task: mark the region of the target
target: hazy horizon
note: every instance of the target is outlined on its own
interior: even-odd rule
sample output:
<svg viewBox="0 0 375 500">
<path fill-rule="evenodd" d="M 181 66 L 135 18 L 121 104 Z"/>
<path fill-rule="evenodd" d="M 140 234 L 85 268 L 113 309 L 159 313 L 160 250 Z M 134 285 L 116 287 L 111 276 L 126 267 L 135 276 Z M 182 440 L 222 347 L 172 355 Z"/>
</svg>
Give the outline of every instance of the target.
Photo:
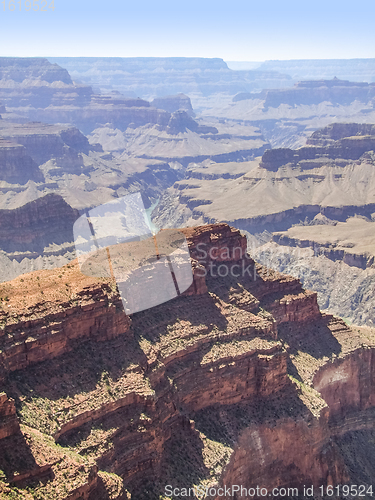
<svg viewBox="0 0 375 500">
<path fill-rule="evenodd" d="M 372 24 L 375 8 L 373 2 L 361 0 L 355 3 L 332 1 L 328 3 L 318 0 L 312 5 L 302 5 L 294 0 L 281 3 L 274 0 L 261 3 L 237 1 L 231 3 L 207 1 L 203 3 L 194 0 L 188 4 L 179 4 L 166 0 L 156 4 L 148 0 L 133 5 L 114 0 L 108 5 L 101 2 L 83 0 L 78 4 L 72 0 L 54 0 L 55 11 L 49 9 L 45 12 L 24 11 L 25 1 L 20 12 L 18 2 L 14 11 L 10 12 L 8 0 L 0 6 L 0 56 L 37 57 L 194 57 L 221 58 L 226 61 L 260 63 L 267 60 L 334 59 L 373 58 L 375 35 Z"/>
</svg>

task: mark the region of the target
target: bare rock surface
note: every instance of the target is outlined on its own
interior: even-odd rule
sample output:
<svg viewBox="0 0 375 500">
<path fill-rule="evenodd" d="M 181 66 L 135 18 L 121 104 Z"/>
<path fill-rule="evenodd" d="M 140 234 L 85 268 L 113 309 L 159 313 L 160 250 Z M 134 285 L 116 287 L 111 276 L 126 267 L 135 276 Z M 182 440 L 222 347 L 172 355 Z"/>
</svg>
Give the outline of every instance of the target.
<svg viewBox="0 0 375 500">
<path fill-rule="evenodd" d="M 192 93 L 205 96 L 220 93 L 228 93 L 232 95 L 244 90 L 252 91 L 264 88 L 272 88 L 290 85 L 291 80 L 288 75 L 276 72 L 251 70 L 247 71 L 232 71 L 221 58 L 141 57 L 124 58 L 98 57 L 87 58 L 81 57 L 72 58 L 66 57 L 63 58 L 49 58 L 49 60 L 67 68 L 72 77 L 84 82 L 89 85 L 94 85 L 107 90 L 114 89 L 123 92 L 132 92 L 144 98 L 162 97 L 182 92 L 190 96 Z"/>
<path fill-rule="evenodd" d="M 341 137 L 326 144 L 326 139 L 319 139 L 320 134 L 326 134 L 325 130 L 314 134 L 311 140 L 315 143 L 295 150 L 287 148 L 271 149 L 264 153 L 261 160 L 255 160 L 247 164 L 249 169 L 247 173 L 235 179 L 215 178 L 191 178 L 177 182 L 167 193 L 168 200 L 165 204 L 165 211 L 173 203 L 176 209 L 171 225 L 177 220 L 182 224 L 190 225 L 192 220 L 198 220 L 206 222 L 219 221 L 226 221 L 252 233 L 262 232 L 266 229 L 270 231 L 283 230 L 307 218 L 311 220 L 320 213 L 332 219 L 345 221 L 348 217 L 357 214 L 371 217 L 375 207 L 375 199 L 373 195 L 373 187 L 375 136 L 368 135 L 372 128 L 366 125 L 355 125 L 356 136 L 342 137 L 353 132 L 349 126 L 342 124 L 336 127 L 341 129 Z M 157 218 L 167 224 L 168 216 L 163 217 L 163 199 L 157 209 Z"/>
<path fill-rule="evenodd" d="M 373 102 L 375 89 L 374 83 L 344 81 L 334 78 L 330 80 L 313 80 L 296 83 L 294 87 L 282 89 L 265 89 L 257 93 L 240 93 L 233 98 L 231 102 L 225 99 L 212 99 L 203 104 L 202 116 L 214 116 L 235 121 L 242 120 L 260 127 L 266 139 L 270 141 L 273 148 L 287 147 L 296 148 L 304 145 L 312 132 L 333 123 L 344 122 L 366 123 L 370 124 L 374 123 L 375 117 Z"/>
<path fill-rule="evenodd" d="M 151 105 L 159 109 L 162 109 L 171 113 L 176 111 L 183 110 L 187 112 L 191 116 L 195 116 L 191 102 L 190 98 L 186 95 L 182 93 L 174 95 L 155 98 L 151 103 Z"/>
<path fill-rule="evenodd" d="M 1 491 L 9 495 L 15 485 L 27 495 L 25 487 L 43 498 L 72 499 L 80 495 L 94 498 L 116 491 L 111 498 L 128 498 L 127 489 L 134 498 L 159 498 L 167 483 L 177 487 L 217 487 L 237 483 L 249 488 L 255 480 L 264 488 L 345 483 L 361 481 L 369 485 L 373 480 L 371 461 L 374 395 L 372 390 L 375 343 L 374 331 L 368 328 L 348 327 L 342 320 L 320 313 L 315 294 L 304 290 L 298 280 L 258 265 L 245 253 L 246 237 L 224 223 L 185 229 L 192 260 L 208 272 L 201 278 L 206 286 L 151 309 L 127 317 L 118 305 L 119 296 L 112 280 L 99 280 L 81 275 L 75 262 L 56 270 L 32 273 L 0 285 L 2 328 L 1 344 L 2 388 L 15 402 L 20 428 L 1 438 L 0 461 L 4 473 L 0 481 Z M 250 265 L 251 273 L 215 275 L 216 266 L 241 266 L 243 261 Z M 13 419 L 15 410 L 5 394 L 0 401 L 0 421 L 8 405 Z M 368 458 L 363 467 L 353 465 L 360 449 Z M 363 438 L 349 449 L 348 444 L 360 432 Z M 23 294 L 26 284 L 30 294 Z"/>
</svg>

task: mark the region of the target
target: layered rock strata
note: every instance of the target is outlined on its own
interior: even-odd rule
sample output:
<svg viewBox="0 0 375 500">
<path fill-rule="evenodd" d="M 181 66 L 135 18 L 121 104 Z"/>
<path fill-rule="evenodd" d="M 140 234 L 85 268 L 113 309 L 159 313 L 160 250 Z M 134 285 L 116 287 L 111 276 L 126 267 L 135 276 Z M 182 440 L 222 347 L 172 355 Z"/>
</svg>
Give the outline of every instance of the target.
<svg viewBox="0 0 375 500">
<path fill-rule="evenodd" d="M 0 247 L 7 252 L 16 252 L 20 254 L 19 258 L 23 258 L 27 252 L 30 256 L 33 252 L 40 252 L 51 243 L 60 244 L 67 242 L 73 243 L 73 233 L 72 229 L 74 222 L 79 218 L 79 212 L 68 205 L 61 196 L 52 193 L 12 210 L 0 210 Z M 17 254 L 12 256 L 17 259 Z"/>
<path fill-rule="evenodd" d="M 314 105 L 327 101 L 333 104 L 342 104 L 347 105 L 356 100 L 367 103 L 375 97 L 375 86 L 373 83 L 361 82 L 352 82 L 334 78 L 331 80 L 320 80 L 302 81 L 295 84 L 293 88 L 286 89 L 264 90 L 257 94 L 243 93 L 239 94 L 233 98 L 234 102 L 247 99 L 264 99 L 264 105 L 266 109 L 271 107 L 276 108 L 283 104 L 294 106 L 303 105 Z"/>
<path fill-rule="evenodd" d="M 370 383 L 372 375 L 372 352 L 375 341 L 373 330 L 350 329 L 343 321 L 319 313 L 315 294 L 303 290 L 299 281 L 256 264 L 246 253 L 246 238 L 225 223 L 184 230 L 199 279 L 189 293 L 166 303 L 128 317 L 121 310 L 113 282 L 81 276 L 76 264 L 51 271 L 34 273 L 0 285 L 3 308 L 3 388 L 15 401 L 23 432 L 28 434 L 32 451 L 35 431 L 47 442 L 53 436 L 63 447 L 65 454 L 72 453 L 69 465 L 65 457 L 62 463 L 73 470 L 82 459 L 82 481 L 89 484 L 87 472 L 92 469 L 103 484 L 106 472 L 111 474 L 119 492 L 116 498 L 125 498 L 124 485 L 131 493 L 133 499 L 160 498 L 168 484 L 176 488 L 213 487 L 236 484 L 249 488 L 255 482 L 264 488 L 342 483 L 358 481 L 358 471 L 348 466 L 354 452 L 344 454 L 345 436 L 357 431 L 372 432 L 370 421 L 363 412 L 371 411 L 373 400 Z M 79 484 L 66 493 L 59 490 L 61 477 L 51 465 L 56 477 L 35 488 L 39 495 L 53 490 L 56 498 L 71 498 L 84 484 Z M 344 428 L 337 430 L 337 400 L 343 399 L 339 394 L 345 394 L 344 406 L 350 409 Z M 29 295 L 22 301 L 24 282 L 30 289 Z M 366 469 L 366 484 L 372 480 L 371 472 Z M 46 452 L 54 447 L 45 444 Z M 356 386 L 362 396 L 356 397 Z"/>
<path fill-rule="evenodd" d="M 164 196 L 157 207 L 157 221 L 165 227 L 181 226 L 192 224 L 196 221 L 207 223 L 218 222 L 226 222 L 252 234 L 261 233 L 266 230 L 270 232 L 283 231 L 306 219 L 310 221 L 319 214 L 332 219 L 342 221 L 357 214 L 370 217 L 375 210 L 375 199 L 373 195 L 373 170 L 375 142 L 374 129 L 372 125 L 362 124 L 333 124 L 312 134 L 309 144 L 296 150 L 287 148 L 270 149 L 265 151 L 260 161 L 255 160 L 244 163 L 248 169 L 247 173 L 235 178 L 193 176 L 177 182 Z"/>
<path fill-rule="evenodd" d="M 187 112 L 190 116 L 194 116 L 195 114 L 192 107 L 190 98 L 184 94 L 180 93 L 176 95 L 155 98 L 151 103 L 151 105 L 159 109 L 162 109 L 171 113 L 179 110 L 183 110 Z"/>
<path fill-rule="evenodd" d="M 27 153 L 26 149 L 24 146 L 2 138 L 0 138 L 0 179 L 10 183 L 17 183 L 24 184 L 29 180 L 33 180 L 39 182 L 43 180 L 43 176 L 36 163 Z"/>
</svg>

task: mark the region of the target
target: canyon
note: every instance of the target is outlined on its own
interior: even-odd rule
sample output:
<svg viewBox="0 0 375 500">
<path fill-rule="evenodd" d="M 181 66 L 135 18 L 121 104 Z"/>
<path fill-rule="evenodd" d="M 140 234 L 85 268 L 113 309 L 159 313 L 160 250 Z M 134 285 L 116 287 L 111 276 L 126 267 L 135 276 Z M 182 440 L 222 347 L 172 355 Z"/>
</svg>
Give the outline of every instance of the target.
<svg viewBox="0 0 375 500">
<path fill-rule="evenodd" d="M 228 92 L 234 94 L 241 91 L 283 86 L 289 86 L 291 80 L 289 76 L 275 71 L 234 71 L 229 69 L 227 64 L 221 58 L 182 58 L 178 57 L 160 58 L 154 57 L 110 58 L 56 57 L 47 59 L 52 63 L 56 63 L 67 69 L 74 78 L 90 85 L 95 85 L 107 91 L 115 89 L 132 96 L 136 95 L 146 99 L 152 96 L 160 97 L 181 92 L 190 95 L 195 94 L 205 96 Z"/>
<path fill-rule="evenodd" d="M 180 223 L 188 225 L 194 221 L 204 222 L 219 221 L 227 222 L 253 234 L 266 230 L 270 231 L 285 230 L 304 219 L 311 220 L 320 213 L 326 217 L 343 221 L 356 214 L 370 217 L 375 208 L 372 190 L 373 182 L 373 169 L 374 129 L 373 125 L 336 123 L 314 132 L 303 147 L 297 149 L 283 148 L 268 149 L 263 156 L 241 164 L 242 171 L 247 168 L 247 173 L 238 176 L 230 175 L 231 165 L 227 164 L 227 176 L 210 176 L 210 171 L 215 172 L 215 163 L 199 166 L 200 175 L 195 175 L 195 165 L 190 166 L 189 177 L 176 182 L 173 187 L 167 190 L 166 216 L 164 216 L 163 198 L 157 208 L 157 219 L 164 224 L 168 223 L 168 210 L 174 198 L 178 209 L 174 212 Z M 171 218 L 170 225 L 175 222 Z M 225 172 L 225 166 L 220 171 Z"/>
<path fill-rule="evenodd" d="M 372 449 L 374 395 L 372 390 L 375 337 L 372 328 L 349 326 L 339 319 L 319 312 L 316 293 L 304 290 L 298 280 L 256 264 L 246 253 L 246 237 L 226 224 L 214 224 L 181 230 L 187 239 L 195 277 L 193 285 L 185 294 L 150 310 L 125 316 L 114 281 L 81 275 L 76 262 L 51 270 L 36 271 L 0 285 L 1 306 L 1 341 L 0 456 L 0 490 L 4 496 L 15 492 L 21 498 L 86 499 L 163 498 L 167 484 L 177 488 L 210 487 L 238 484 L 249 487 L 255 482 L 265 488 L 353 483 L 369 486 L 373 480 Z M 228 271 L 235 265 L 246 270 L 239 277 Z"/>
<path fill-rule="evenodd" d="M 178 181 L 166 191 L 153 213 L 156 224 L 162 227 L 181 227 L 199 223 L 226 222 L 247 232 L 250 254 L 263 264 L 301 279 L 305 286 L 318 292 L 319 305 L 323 310 L 339 315 L 354 323 L 373 326 L 373 294 L 374 280 L 373 257 L 373 216 L 375 207 L 373 193 L 374 126 L 370 124 L 336 123 L 313 132 L 304 146 L 297 149 L 283 148 L 269 149 L 261 157 L 235 165 L 231 163 L 220 164 L 207 162 L 200 165 L 190 165 L 185 178 Z M 346 279 L 350 275 L 350 286 Z"/>
<path fill-rule="evenodd" d="M 166 486 L 216 491 L 206 498 L 241 498 L 237 495 L 218 496 L 217 489 L 225 486 L 297 488 L 301 499 L 304 485 L 313 485 L 317 499 L 319 485 L 362 484 L 369 499 L 374 478 L 374 318 L 374 164 L 375 136 L 374 87 L 370 60 L 356 63 L 357 72 L 368 80 L 355 82 L 345 74 L 348 65 L 322 61 L 316 81 L 300 81 L 294 63 L 267 61 L 259 69 L 234 71 L 221 59 L 175 58 L 0 58 L 0 497 L 9 498 L 68 500 L 167 499 Z M 160 228 L 175 228 L 187 239 L 194 281 L 186 291 L 169 302 L 127 316 L 114 279 L 82 274 L 75 256 L 72 224 L 91 208 L 139 191 L 153 223 Z M 301 64 L 299 69 L 305 76 L 318 71 L 317 63 Z M 142 293 L 157 294 L 151 283 L 133 299 L 142 300 Z"/>
</svg>

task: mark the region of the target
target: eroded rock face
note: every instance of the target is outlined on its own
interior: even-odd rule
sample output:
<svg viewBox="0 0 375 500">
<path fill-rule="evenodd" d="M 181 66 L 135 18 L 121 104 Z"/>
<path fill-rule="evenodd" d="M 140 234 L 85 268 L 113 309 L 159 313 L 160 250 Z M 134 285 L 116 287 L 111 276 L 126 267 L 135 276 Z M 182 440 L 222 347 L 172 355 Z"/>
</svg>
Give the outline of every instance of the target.
<svg viewBox="0 0 375 500">
<path fill-rule="evenodd" d="M 139 99 L 130 99 L 123 96 L 111 95 L 107 96 L 95 95 L 90 86 L 74 83 L 66 70 L 41 58 L 0 58 L 0 99 L 6 106 L 8 112 L 16 114 L 30 120 L 51 123 L 69 123 L 76 126 L 85 133 L 89 133 L 100 124 L 110 123 L 125 130 L 131 123 L 139 127 L 148 123 L 166 125 L 171 115 L 160 109 L 150 108 L 149 102 Z"/>
<path fill-rule="evenodd" d="M 7 182 L 17 184 L 26 184 L 29 180 L 33 180 L 37 182 L 43 181 L 43 175 L 35 161 L 31 158 L 26 149 L 23 145 L 15 143 L 0 137 L 0 179 Z"/>
<path fill-rule="evenodd" d="M 0 393 L 0 441 L 15 434 L 20 432 L 19 422 L 16 414 L 16 410 L 14 402 L 11 398 L 10 400 L 5 393 Z"/>
<path fill-rule="evenodd" d="M 313 485 L 317 490 L 321 485 L 332 484 L 344 484 L 350 480 L 343 458 L 340 454 L 338 448 L 332 443 L 326 415 L 324 413 L 319 420 L 305 421 L 307 419 L 286 417 L 280 419 L 277 425 L 273 426 L 268 424 L 252 425 L 242 433 L 238 441 L 238 446 L 224 474 L 222 484 L 241 485 L 248 490 L 257 486 L 271 491 L 275 487 L 289 489 L 291 497 L 293 488 L 297 488 L 298 493 L 303 494 L 303 485 Z M 262 494 L 257 493 L 254 498 L 261 498 Z M 244 498 L 251 498 L 251 495 L 244 495 Z M 252 454 L 248 452 L 254 450 Z"/>
<path fill-rule="evenodd" d="M 356 136 L 375 136 L 375 127 L 373 124 L 345 123 L 334 123 L 316 131 L 307 139 L 307 144 L 313 145 L 326 146 L 331 144 L 341 139 Z"/>
<path fill-rule="evenodd" d="M 21 124 L 5 122 L 0 125 L 0 137 L 4 140 L 24 146 L 26 153 L 36 162 L 38 166 L 52 158 L 58 158 L 62 162 L 68 158 L 72 160 L 74 156 L 78 162 L 78 153 L 88 154 L 91 149 L 92 149 L 86 137 L 75 128 L 67 126 L 49 125 L 42 123 L 29 123 Z M 39 175 L 41 178 L 41 171 Z"/>
<path fill-rule="evenodd" d="M 168 125 L 166 129 L 168 133 L 174 135 L 185 132 L 188 130 L 202 134 L 217 134 L 218 132 L 217 128 L 210 126 L 200 125 L 184 110 L 180 110 L 173 112 L 169 120 Z"/>
<path fill-rule="evenodd" d="M 2 297 L 4 307 L 1 313 L 1 339 L 2 347 L 0 371 L 4 374 L 43 361 L 54 358 L 71 350 L 76 339 L 88 338 L 101 342 L 128 332 L 130 321 L 123 311 L 121 302 L 117 294 L 113 295 L 111 287 L 107 284 L 100 285 L 94 284 L 91 278 L 84 279 L 77 288 L 67 283 L 57 296 L 54 288 L 64 275 L 74 273 L 70 266 L 61 274 L 57 274 L 52 271 L 42 273 L 42 286 L 38 272 L 31 274 L 28 280 L 28 295 L 24 299 L 20 296 L 13 306 L 7 303 L 9 299 L 8 295 Z M 3 293 L 14 291 L 13 286 L 4 284 Z M 10 309 L 18 306 L 18 312 L 11 313 Z M 26 282 L 24 278 L 19 278 L 19 286 Z M 48 295 L 53 302 L 48 302 Z"/>
<path fill-rule="evenodd" d="M 151 103 L 151 105 L 157 108 L 162 109 L 171 113 L 179 110 L 183 110 L 187 112 L 190 116 L 194 116 L 195 114 L 192 107 L 190 99 L 187 95 L 180 93 L 176 95 L 155 98 Z"/>
<path fill-rule="evenodd" d="M 303 170 L 311 169 L 328 164 L 334 160 L 342 160 L 340 166 L 344 166 L 348 164 L 350 160 L 357 160 L 368 151 L 374 150 L 375 146 L 375 135 L 362 135 L 348 136 L 331 141 L 322 139 L 317 135 L 312 141 L 311 145 L 294 150 L 284 148 L 268 150 L 264 153 L 261 161 L 260 166 L 271 171 L 276 171 L 281 167 L 288 164 L 299 167 Z M 342 132 L 343 134 L 350 133 L 350 127 Z M 368 126 L 369 131 L 373 130 Z M 321 146 L 321 142 L 325 144 Z"/>
<path fill-rule="evenodd" d="M 73 242 L 73 233 L 72 229 L 74 222 L 79 218 L 79 212 L 68 205 L 61 196 L 51 193 L 14 210 L 0 210 L 0 246 L 4 252 L 17 252 L 13 257 L 21 259 L 27 254 L 31 255 L 35 252 L 42 252 L 44 248 L 51 244 L 61 244 L 67 242 Z"/>
<path fill-rule="evenodd" d="M 62 68 L 56 64 L 51 64 L 46 58 L 18 58 L 4 57 L 0 59 L 0 80 L 12 80 L 18 82 L 22 82 L 25 80 L 36 79 L 40 79 L 46 82 L 51 83 L 58 81 L 67 84 L 72 84 L 72 81 L 67 70 Z"/>
<path fill-rule="evenodd" d="M 248 488 L 255 483 L 265 488 L 356 482 L 356 472 L 348 466 L 348 453 L 343 454 L 342 439 L 353 430 L 371 431 L 371 420 L 360 415 L 373 409 L 372 379 L 375 336 L 373 331 L 352 329 L 341 320 L 319 314 L 315 294 L 303 291 L 299 281 L 256 264 L 240 251 L 246 248 L 246 241 L 239 231 L 223 223 L 184 230 L 193 263 L 200 272 L 200 279 L 190 293 L 128 317 L 119 308 L 118 295 L 112 282 L 81 276 L 76 265 L 27 275 L 1 285 L 3 329 L 2 337 L 3 387 L 16 401 L 21 422 L 32 432 L 35 426 L 44 439 L 51 435 L 62 444 L 88 457 L 98 468 L 118 475 L 135 498 L 158 498 L 168 483 L 176 487 L 241 484 Z M 231 268 L 244 260 L 252 265 L 252 272 L 239 275 L 211 273 L 212 263 Z M 338 403 L 344 398 L 344 407 L 351 407 L 341 433 L 337 429 Z M 55 488 L 61 477 L 57 475 L 39 488 Z M 86 468 L 82 478 L 88 491 L 88 472 Z M 23 296 L 26 285 L 29 293 Z M 368 347 L 363 349 L 364 338 Z"/>
<path fill-rule="evenodd" d="M 365 410 L 375 406 L 375 395 L 372 389 L 374 382 L 374 361 L 375 351 L 372 349 L 359 349 L 346 359 L 337 361 L 330 366 L 327 366 L 318 371 L 314 378 L 314 387 L 320 392 L 330 408 L 330 417 L 333 419 L 342 418 L 359 410 Z"/>
<path fill-rule="evenodd" d="M 347 105 L 356 100 L 367 103 L 375 96 L 375 84 L 364 82 L 351 82 L 335 78 L 331 80 L 322 80 L 302 81 L 295 84 L 293 88 L 286 89 L 264 90 L 257 94 L 240 94 L 234 98 L 234 100 L 255 99 L 264 99 L 264 105 L 266 109 L 271 108 L 276 108 L 282 104 L 286 104 L 291 106 L 302 105 L 312 105 L 321 103 L 327 101 L 336 104 L 342 104 Z"/>
</svg>

